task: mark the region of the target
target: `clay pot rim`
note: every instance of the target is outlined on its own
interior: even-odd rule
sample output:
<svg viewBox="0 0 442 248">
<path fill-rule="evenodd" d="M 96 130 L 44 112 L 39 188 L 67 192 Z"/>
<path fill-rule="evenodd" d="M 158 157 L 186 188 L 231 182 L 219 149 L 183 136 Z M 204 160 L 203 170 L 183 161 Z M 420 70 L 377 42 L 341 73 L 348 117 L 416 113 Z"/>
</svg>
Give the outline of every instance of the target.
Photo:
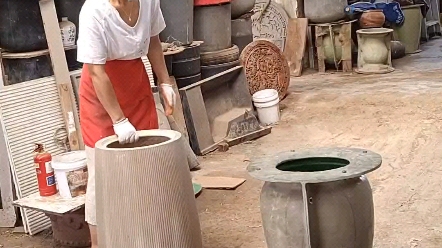
<svg viewBox="0 0 442 248">
<path fill-rule="evenodd" d="M 376 28 L 365 28 L 357 30 L 357 34 L 365 35 L 376 34 L 386 34 L 390 33 L 394 31 L 393 29 L 378 27 Z"/>
<path fill-rule="evenodd" d="M 126 152 L 130 150 L 134 151 L 143 150 L 150 148 L 168 145 L 168 144 L 172 143 L 181 138 L 181 133 L 173 130 L 161 130 L 145 130 L 137 131 L 139 137 L 147 137 L 151 136 L 169 138 L 166 141 L 152 145 L 136 147 L 124 148 L 112 148 L 107 146 L 113 143 L 118 142 L 118 136 L 114 135 L 104 138 L 100 140 L 95 144 L 95 148 L 99 150 L 112 151 L 119 152 L 117 151 L 122 151 Z"/>
<path fill-rule="evenodd" d="M 364 175 L 379 168 L 382 163 L 382 157 L 376 153 L 365 149 L 353 148 L 330 148 L 325 147 L 302 151 L 296 151 L 284 152 L 277 154 L 273 154 L 252 160 L 247 169 L 250 175 L 256 179 L 268 182 L 283 183 L 320 183 L 336 181 L 354 178 Z M 309 158 L 334 158 L 343 159 L 349 161 L 348 165 L 335 169 L 312 172 L 302 172 L 284 171 L 277 169 L 278 165 L 291 160 L 304 159 Z"/>
</svg>

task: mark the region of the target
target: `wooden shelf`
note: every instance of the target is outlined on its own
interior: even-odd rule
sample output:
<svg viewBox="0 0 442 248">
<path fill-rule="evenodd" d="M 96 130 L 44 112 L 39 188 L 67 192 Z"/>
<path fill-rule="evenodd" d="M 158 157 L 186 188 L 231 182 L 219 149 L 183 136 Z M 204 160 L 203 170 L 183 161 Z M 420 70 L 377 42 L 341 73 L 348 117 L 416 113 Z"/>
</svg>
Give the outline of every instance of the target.
<svg viewBox="0 0 442 248">
<path fill-rule="evenodd" d="M 2 52 L 2 56 L 0 56 L 4 59 L 24 59 L 37 57 L 50 54 L 49 49 L 45 49 L 45 50 L 36 51 L 32 52 L 13 53 L 7 52 Z M 76 49 L 77 47 L 75 44 L 74 46 L 64 47 L 65 52 L 66 51 Z"/>
</svg>

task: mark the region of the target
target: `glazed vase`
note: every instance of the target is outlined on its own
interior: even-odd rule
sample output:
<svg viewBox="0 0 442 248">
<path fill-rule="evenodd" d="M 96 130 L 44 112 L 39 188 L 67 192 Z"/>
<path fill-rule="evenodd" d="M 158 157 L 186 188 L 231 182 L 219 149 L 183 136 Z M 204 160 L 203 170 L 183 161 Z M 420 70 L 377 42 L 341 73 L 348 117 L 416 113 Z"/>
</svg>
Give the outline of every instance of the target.
<svg viewBox="0 0 442 248">
<path fill-rule="evenodd" d="M 309 0 L 304 2 L 304 9 L 305 17 L 309 19 L 309 22 L 316 23 L 329 23 L 338 21 L 346 17 L 344 10 L 347 5 L 348 5 L 347 0 Z"/>
<path fill-rule="evenodd" d="M 77 30 L 75 25 L 73 22 L 69 21 L 67 17 L 62 17 L 62 21 L 59 24 L 63 45 L 64 47 L 68 47 L 73 46 L 76 44 L 76 36 Z"/>
<path fill-rule="evenodd" d="M 369 10 L 363 12 L 359 20 L 360 27 L 363 28 L 378 28 L 382 27 L 385 21 L 385 16 L 382 10 Z"/>
<path fill-rule="evenodd" d="M 310 150 L 285 152 L 254 159 L 248 167 L 249 175 L 265 182 L 261 191 L 260 204 L 263 227 L 268 248 L 294 247 L 301 248 L 326 248 L 347 247 L 372 248 L 374 235 L 374 206 L 371 186 L 365 174 L 377 169 L 381 164 L 382 160 L 381 156 L 373 152 L 361 149 L 345 148 L 320 148 Z"/>
<path fill-rule="evenodd" d="M 391 72 L 393 69 L 391 61 L 391 44 L 392 34 L 393 30 L 385 28 L 373 28 L 371 29 L 363 29 L 357 30 L 358 42 L 358 67 L 357 72 L 368 73 L 382 73 Z"/>
<path fill-rule="evenodd" d="M 99 247 L 114 248 L 128 247 L 139 248 L 151 247 L 160 248 L 202 248 L 202 242 L 201 231 L 189 166 L 187 160 L 187 150 L 183 149 L 182 136 L 180 132 L 169 130 L 147 130 L 138 132 L 140 138 L 138 142 L 124 145 L 120 145 L 116 136 L 111 136 L 98 141 L 95 146 L 96 178 L 96 198 L 97 210 L 98 238 Z"/>
</svg>

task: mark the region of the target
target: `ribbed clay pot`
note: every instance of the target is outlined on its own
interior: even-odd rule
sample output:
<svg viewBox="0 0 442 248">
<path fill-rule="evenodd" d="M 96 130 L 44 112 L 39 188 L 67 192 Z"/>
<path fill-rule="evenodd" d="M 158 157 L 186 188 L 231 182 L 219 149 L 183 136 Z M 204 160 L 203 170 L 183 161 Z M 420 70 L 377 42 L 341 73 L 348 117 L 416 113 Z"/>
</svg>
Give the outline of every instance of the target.
<svg viewBox="0 0 442 248">
<path fill-rule="evenodd" d="M 320 148 L 300 152 L 296 151 L 274 154 L 252 161 L 248 168 L 250 175 L 265 182 L 261 192 L 261 210 L 264 232 L 268 248 L 296 247 L 301 248 L 334 248 L 341 247 L 373 248 L 374 224 L 374 208 L 372 192 L 368 179 L 363 175 L 378 168 L 381 164 L 382 160 L 380 155 L 363 149 L 339 148 Z"/>
<path fill-rule="evenodd" d="M 359 20 L 360 27 L 363 28 L 378 28 L 382 27 L 385 21 L 385 16 L 382 10 L 369 10 L 363 12 Z"/>
<path fill-rule="evenodd" d="M 146 131 L 139 131 L 140 141 L 127 145 L 120 145 L 115 135 L 98 141 L 95 148 L 96 174 L 96 190 L 98 233 L 98 242 L 100 247 L 113 248 L 131 247 L 136 248 L 171 248 L 175 247 L 186 248 L 202 248 L 201 232 L 189 167 L 186 158 L 186 151 L 182 146 L 182 137 L 180 133 L 172 130 L 150 130 Z"/>
</svg>

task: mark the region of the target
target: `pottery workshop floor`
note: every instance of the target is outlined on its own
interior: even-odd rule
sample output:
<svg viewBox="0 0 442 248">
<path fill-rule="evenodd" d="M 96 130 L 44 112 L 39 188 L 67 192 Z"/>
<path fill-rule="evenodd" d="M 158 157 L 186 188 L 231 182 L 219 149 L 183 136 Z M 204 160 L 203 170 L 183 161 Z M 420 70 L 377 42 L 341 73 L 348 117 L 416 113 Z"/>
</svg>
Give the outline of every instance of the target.
<svg viewBox="0 0 442 248">
<path fill-rule="evenodd" d="M 266 248 L 259 209 L 259 195 L 262 183 L 249 177 L 245 170 L 251 157 L 293 149 L 313 148 L 320 146 L 349 146 L 370 149 L 381 154 L 384 161 L 382 167 L 369 175 L 373 190 L 375 206 L 375 247 L 384 248 L 420 247 L 429 248 L 442 247 L 442 62 L 442 39 L 436 39 L 422 46 L 423 52 L 395 61 L 396 72 L 384 75 L 364 76 L 353 74 L 312 74 L 292 79 L 290 94 L 282 103 L 282 120 L 273 130 L 271 134 L 258 140 L 234 147 L 225 153 L 217 152 L 201 158 L 203 169 L 195 173 L 199 175 L 240 177 L 247 178 L 247 182 L 234 191 L 204 190 L 197 199 L 205 247 L 210 248 Z M 0 247 L 10 248 L 17 247 L 27 247 L 42 248 L 52 247 L 52 239 L 48 232 L 32 237 L 25 235 L 16 235 L 5 229 L 0 229 Z"/>
</svg>

